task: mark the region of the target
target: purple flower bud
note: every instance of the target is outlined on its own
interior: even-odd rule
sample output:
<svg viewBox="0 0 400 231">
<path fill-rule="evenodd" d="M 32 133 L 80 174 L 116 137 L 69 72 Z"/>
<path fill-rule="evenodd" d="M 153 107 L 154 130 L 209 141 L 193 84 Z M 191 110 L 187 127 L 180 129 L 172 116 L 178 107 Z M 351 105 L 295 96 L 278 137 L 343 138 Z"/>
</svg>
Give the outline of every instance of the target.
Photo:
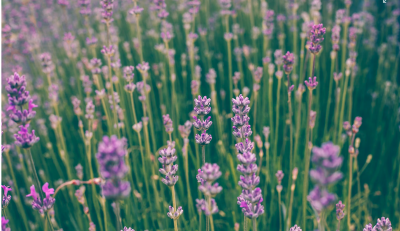
<svg viewBox="0 0 400 231">
<path fill-rule="evenodd" d="M 168 217 L 169 217 L 174 220 L 177 220 L 179 217 L 180 216 L 183 214 L 183 210 L 182 207 L 178 207 L 178 208 L 175 212 L 175 209 L 171 206 L 169 206 L 169 212 L 167 213 Z"/>
<path fill-rule="evenodd" d="M 178 165 L 173 165 L 173 163 L 177 160 L 177 156 L 175 155 L 176 151 L 174 147 L 174 141 L 173 143 L 168 145 L 168 147 L 163 149 L 159 151 L 160 156 L 158 159 L 162 166 L 158 171 L 166 177 L 162 179 L 162 182 L 168 186 L 174 186 L 178 180 L 179 178 L 180 177 L 174 175 L 176 174 L 178 169 Z"/>
<path fill-rule="evenodd" d="M 336 217 L 338 221 L 339 219 L 339 221 L 343 219 L 345 215 L 344 211 L 345 205 L 341 203 L 343 202 L 341 201 L 339 201 L 336 205 Z"/>
<path fill-rule="evenodd" d="M 169 116 L 169 114 L 165 114 L 167 115 L 163 115 L 163 123 L 165 127 L 166 132 L 169 134 L 171 134 L 173 131 L 173 123 Z"/>
<path fill-rule="evenodd" d="M 278 170 L 276 174 L 275 175 L 277 179 L 279 184 L 281 184 L 282 180 L 284 176 L 284 174 L 282 170 Z"/>
<path fill-rule="evenodd" d="M 3 190 L 2 206 L 3 209 L 5 209 L 8 205 L 11 199 L 11 195 L 7 195 L 9 191 L 13 190 L 8 186 L 2 185 L 1 186 Z"/>
<path fill-rule="evenodd" d="M 286 74 L 290 74 L 293 69 L 294 59 L 294 54 L 289 52 L 289 51 L 285 54 L 287 55 L 283 55 L 283 61 L 284 65 L 283 68 Z"/>
<path fill-rule="evenodd" d="M 317 87 L 318 83 L 316 80 L 317 80 L 316 76 L 314 76 L 314 78 L 309 77 L 309 78 L 308 82 L 306 79 L 305 84 L 307 86 L 309 90 L 313 90 Z"/>
</svg>

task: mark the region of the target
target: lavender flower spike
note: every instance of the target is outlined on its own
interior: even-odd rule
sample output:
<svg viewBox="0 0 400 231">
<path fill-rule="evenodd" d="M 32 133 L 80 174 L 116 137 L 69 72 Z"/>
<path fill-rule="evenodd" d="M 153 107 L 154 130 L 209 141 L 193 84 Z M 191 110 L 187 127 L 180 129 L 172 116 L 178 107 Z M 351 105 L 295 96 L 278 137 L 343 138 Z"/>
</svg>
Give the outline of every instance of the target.
<svg viewBox="0 0 400 231">
<path fill-rule="evenodd" d="M 255 219 L 264 213 L 264 208 L 261 202 L 263 201 L 262 194 L 262 190 L 256 186 L 260 183 L 260 179 L 256 174 L 258 168 L 256 164 L 257 159 L 255 154 L 252 151 L 254 147 L 254 143 L 247 138 L 252 134 L 251 127 L 248 123 L 249 119 L 247 115 L 250 110 L 250 100 L 246 97 L 240 95 L 232 100 L 233 105 L 232 110 L 235 115 L 232 119 L 233 125 L 233 134 L 238 138 L 242 138 L 242 142 L 237 143 L 235 146 L 238 153 L 237 157 L 241 164 L 237 165 L 237 170 L 242 174 L 238 183 L 243 189 L 241 194 L 238 198 L 237 202 L 245 216 L 251 219 Z M 252 228 L 256 230 L 256 227 Z"/>
<path fill-rule="evenodd" d="M 36 191 L 34 186 L 33 184 L 30 188 L 30 194 L 26 195 L 26 197 L 31 197 L 33 198 L 32 207 L 33 209 L 38 211 L 41 214 L 43 214 L 52 208 L 55 202 L 55 199 L 49 195 L 55 194 L 54 193 L 54 189 L 52 188 L 48 189 L 48 183 L 45 183 L 42 187 L 42 189 L 45 194 L 45 198 L 42 199 Z"/>
<path fill-rule="evenodd" d="M 175 175 L 178 169 L 178 165 L 173 165 L 173 163 L 177 160 L 177 156 L 175 155 L 176 151 L 174 147 L 175 143 L 173 141 L 168 147 L 163 149 L 159 151 L 160 156 L 158 159 L 162 166 L 159 170 L 161 174 L 165 175 L 165 178 L 161 181 L 165 184 L 170 187 L 175 185 L 178 180 L 179 177 Z"/>
<path fill-rule="evenodd" d="M 129 182 L 123 180 L 129 170 L 125 163 L 125 157 L 127 154 L 127 140 L 124 138 L 118 139 L 115 135 L 110 137 L 104 136 L 98 147 L 98 152 L 96 156 L 99 163 L 100 173 L 105 182 L 102 186 L 102 192 L 105 197 L 109 199 L 120 199 L 128 196 L 131 190 L 131 187 Z"/>
<path fill-rule="evenodd" d="M 2 209 L 5 209 L 8 205 L 11 199 L 11 195 L 7 195 L 9 191 L 13 190 L 8 186 L 2 185 L 1 186 L 3 190 L 2 206 Z"/>
<path fill-rule="evenodd" d="M 341 165 L 343 161 L 343 158 L 338 156 L 339 151 L 339 147 L 332 143 L 328 142 L 323 144 L 321 148 L 317 147 L 313 147 L 312 151 L 313 153 L 311 160 L 316 167 L 310 171 L 310 177 L 315 183 L 314 189 L 310 192 L 307 198 L 314 210 L 317 214 L 319 216 L 322 211 L 333 204 L 336 200 L 336 195 L 332 194 L 328 192 L 328 186 L 337 182 L 343 177 L 342 173 L 336 171 Z M 343 207 L 340 204 L 339 207 Z"/>
<path fill-rule="evenodd" d="M 1 230 L 4 231 L 10 231 L 12 230 L 8 227 L 7 226 L 8 222 L 10 221 L 4 217 L 2 217 L 1 224 Z"/>
</svg>

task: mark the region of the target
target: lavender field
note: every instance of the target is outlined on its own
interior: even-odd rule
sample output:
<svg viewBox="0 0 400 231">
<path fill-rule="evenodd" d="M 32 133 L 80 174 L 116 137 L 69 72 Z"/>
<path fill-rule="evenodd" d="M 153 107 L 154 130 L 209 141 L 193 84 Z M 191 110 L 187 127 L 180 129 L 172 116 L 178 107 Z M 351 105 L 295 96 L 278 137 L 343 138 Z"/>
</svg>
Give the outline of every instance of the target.
<svg viewBox="0 0 400 231">
<path fill-rule="evenodd" d="M 1 231 L 13 231 L 97 231 L 196 231 L 400 231 L 400 4 L 398 0 L 173 0 L 2 0 L 1 68 L 1 120 L 2 126 L 1 151 Z"/>
</svg>

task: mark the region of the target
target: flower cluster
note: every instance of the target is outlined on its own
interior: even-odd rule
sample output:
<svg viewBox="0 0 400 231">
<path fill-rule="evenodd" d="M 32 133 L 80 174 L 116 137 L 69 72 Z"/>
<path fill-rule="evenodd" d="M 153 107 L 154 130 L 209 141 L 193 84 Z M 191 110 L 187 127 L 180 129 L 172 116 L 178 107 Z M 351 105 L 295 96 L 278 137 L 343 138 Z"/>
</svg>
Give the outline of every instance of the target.
<svg viewBox="0 0 400 231">
<path fill-rule="evenodd" d="M 35 117 L 36 113 L 33 109 L 38 106 L 34 104 L 30 96 L 29 91 L 26 91 L 26 81 L 25 76 L 21 76 L 16 72 L 7 79 L 7 84 L 5 88 L 8 94 L 8 100 L 9 106 L 6 111 L 11 111 L 10 118 L 16 123 L 20 125 L 20 131 L 14 135 L 16 141 L 15 143 L 23 148 L 29 148 L 33 146 L 33 144 L 39 141 L 39 138 L 35 136 L 34 129 L 30 134 L 28 130 L 30 121 Z M 28 109 L 22 109 L 27 103 Z"/>
<path fill-rule="evenodd" d="M 254 143 L 249 140 L 248 138 L 252 133 L 250 125 L 248 124 L 249 118 L 247 114 L 250 110 L 250 101 L 247 97 L 245 98 L 240 94 L 236 99 L 232 99 L 233 104 L 232 111 L 236 114 L 232 119 L 233 125 L 233 134 L 238 138 L 242 138 L 243 142 L 237 143 L 235 146 L 238 153 L 237 157 L 241 164 L 237 165 L 237 170 L 243 174 L 240 176 L 240 180 L 238 183 L 243 189 L 241 194 L 238 198 L 238 202 L 245 216 L 249 218 L 256 218 L 264 213 L 264 208 L 261 202 L 263 201 L 261 192 L 263 191 L 256 186 L 260 183 L 260 179 L 256 174 L 258 168 L 256 164 L 257 159 L 255 154 L 252 151 L 254 147 Z"/>
<path fill-rule="evenodd" d="M 341 202 L 343 201 L 339 201 L 336 205 L 336 217 L 338 221 L 342 220 L 343 219 L 345 215 L 345 210 L 344 212 L 345 205 Z"/>
<path fill-rule="evenodd" d="M 308 196 L 308 200 L 315 211 L 319 214 L 325 209 L 334 203 L 336 199 L 336 195 L 329 193 L 327 189 L 329 185 L 334 184 L 341 180 L 343 176 L 341 172 L 336 171 L 341 165 L 343 161 L 343 158 L 338 156 L 340 150 L 339 146 L 337 146 L 330 142 L 322 144 L 322 147 L 313 147 L 312 151 L 313 155 L 311 160 L 316 167 L 315 169 L 310 170 L 310 177 L 315 183 L 314 189 L 310 192 Z"/>
<path fill-rule="evenodd" d="M 160 156 L 158 159 L 162 166 L 158 171 L 166 177 L 162 179 L 162 182 L 168 186 L 174 186 L 178 180 L 179 176 L 174 175 L 176 174 L 178 169 L 178 165 L 173 165 L 173 163 L 177 160 L 177 156 L 175 155 L 176 151 L 175 146 L 175 142 L 168 142 L 168 147 L 163 149 L 159 151 Z"/>
<path fill-rule="evenodd" d="M 123 198 L 129 195 L 131 188 L 129 181 L 123 181 L 123 179 L 126 175 L 128 171 L 128 168 L 125 163 L 125 157 L 127 154 L 127 140 L 124 138 L 119 139 L 114 135 L 110 137 L 104 136 L 98 147 L 98 153 L 95 155 L 99 163 L 100 173 L 105 182 L 102 186 L 102 191 L 104 196 L 109 199 L 118 199 Z"/>
<path fill-rule="evenodd" d="M 4 217 L 2 217 L 1 224 L 1 230 L 4 231 L 10 231 L 12 230 L 8 227 L 7 226 L 8 222 L 10 221 Z"/>
<path fill-rule="evenodd" d="M 11 195 L 7 195 L 9 191 L 13 190 L 8 186 L 2 185 L 1 186 L 3 190 L 2 206 L 2 209 L 5 209 L 8 205 L 11 199 Z"/>
<path fill-rule="evenodd" d="M 202 168 L 198 170 L 198 173 L 196 177 L 197 180 L 200 184 L 198 188 L 205 196 L 209 200 L 197 200 L 197 205 L 200 206 L 202 211 L 208 216 L 218 212 L 218 208 L 216 204 L 215 200 L 211 199 L 212 198 L 222 191 L 222 187 L 218 183 L 214 183 L 222 174 L 220 170 L 220 167 L 216 164 L 205 163 Z"/>
<path fill-rule="evenodd" d="M 173 122 L 170 117 L 169 114 L 165 114 L 167 115 L 163 115 L 163 122 L 165 129 L 168 134 L 171 134 L 173 131 Z"/>
<path fill-rule="evenodd" d="M 41 214 L 43 214 L 52 208 L 55 202 L 55 198 L 51 197 L 50 195 L 54 194 L 54 189 L 52 188 L 48 189 L 48 183 L 46 182 L 42 187 L 42 189 L 45 194 L 45 197 L 42 202 L 42 200 L 39 195 L 36 191 L 34 186 L 33 184 L 30 188 L 30 194 L 26 195 L 26 197 L 31 197 L 33 198 L 32 207 L 33 209 L 38 211 Z"/>
<path fill-rule="evenodd" d="M 285 54 L 287 55 L 283 55 L 283 64 L 284 62 L 283 68 L 286 74 L 290 74 L 293 69 L 294 59 L 294 54 L 289 52 L 289 51 Z"/>
<path fill-rule="evenodd" d="M 389 218 L 382 217 L 382 218 L 378 219 L 380 218 L 377 219 L 377 224 L 374 226 L 371 225 L 373 224 L 367 224 L 363 230 L 364 231 L 392 231 L 391 223 L 389 219 Z"/>
<path fill-rule="evenodd" d="M 311 30 L 310 31 L 309 37 L 311 42 L 311 44 L 309 48 L 310 52 L 314 54 L 318 54 L 322 48 L 320 44 L 324 39 L 323 36 L 324 36 L 326 32 L 326 28 L 324 28 L 322 24 L 316 24 L 318 25 L 313 25 Z"/>
<path fill-rule="evenodd" d="M 208 118 L 204 120 L 204 116 L 205 116 L 211 112 L 211 106 L 210 108 L 211 99 L 204 96 L 203 98 L 199 95 L 197 99 L 193 99 L 195 104 L 194 110 L 200 118 L 196 116 L 193 117 L 195 121 L 194 123 L 193 121 L 193 126 L 198 130 L 202 132 L 201 135 L 197 134 L 195 136 L 196 143 L 200 145 L 206 145 L 210 143 L 212 139 L 211 135 L 206 133 L 206 130 L 208 130 L 212 124 L 211 117 L 208 117 Z"/>
</svg>

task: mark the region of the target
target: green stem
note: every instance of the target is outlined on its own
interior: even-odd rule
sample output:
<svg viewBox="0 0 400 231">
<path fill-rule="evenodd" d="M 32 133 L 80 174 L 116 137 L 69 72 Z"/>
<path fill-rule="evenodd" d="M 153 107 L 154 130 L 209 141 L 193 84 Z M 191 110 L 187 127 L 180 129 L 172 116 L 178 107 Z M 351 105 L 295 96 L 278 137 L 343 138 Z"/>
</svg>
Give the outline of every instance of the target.
<svg viewBox="0 0 400 231">
<path fill-rule="evenodd" d="M 177 209 L 176 203 L 175 192 L 174 186 L 171 186 L 172 195 L 173 203 L 174 211 L 178 210 Z M 178 231 L 177 219 L 173 219 L 174 223 L 174 230 L 177 231 Z"/>
</svg>

